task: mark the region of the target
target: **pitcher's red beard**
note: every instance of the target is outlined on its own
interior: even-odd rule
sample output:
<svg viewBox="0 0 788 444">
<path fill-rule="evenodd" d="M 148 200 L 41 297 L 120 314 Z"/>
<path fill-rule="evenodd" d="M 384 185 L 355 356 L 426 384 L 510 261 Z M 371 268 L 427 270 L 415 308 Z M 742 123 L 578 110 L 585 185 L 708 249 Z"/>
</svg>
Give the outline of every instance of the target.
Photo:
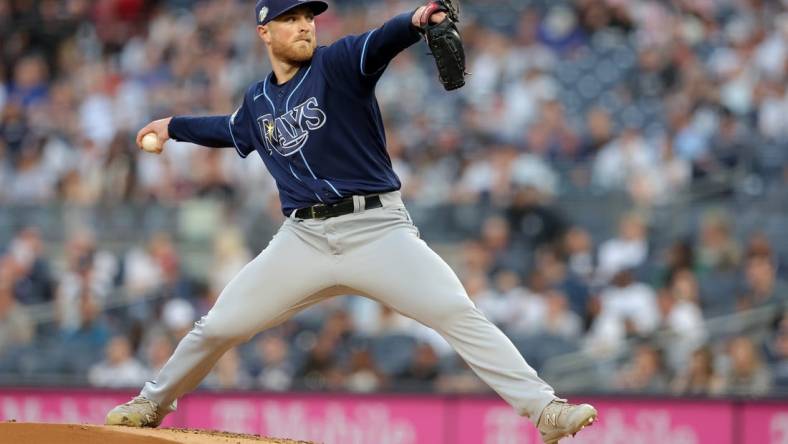
<svg viewBox="0 0 788 444">
<path fill-rule="evenodd" d="M 309 61 L 313 57 L 316 46 L 316 42 L 313 40 L 309 41 L 299 41 L 291 44 L 273 43 L 272 46 L 272 53 L 278 58 L 284 61 L 292 63 L 303 63 Z"/>
</svg>

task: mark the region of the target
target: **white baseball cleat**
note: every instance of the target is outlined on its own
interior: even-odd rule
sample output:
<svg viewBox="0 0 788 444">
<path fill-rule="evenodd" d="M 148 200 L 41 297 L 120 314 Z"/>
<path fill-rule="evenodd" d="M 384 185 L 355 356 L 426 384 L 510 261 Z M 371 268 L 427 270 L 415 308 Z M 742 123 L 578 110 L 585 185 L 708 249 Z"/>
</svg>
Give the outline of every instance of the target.
<svg viewBox="0 0 788 444">
<path fill-rule="evenodd" d="M 560 401 L 553 401 L 544 409 L 538 422 L 537 427 L 545 444 L 556 444 L 563 438 L 574 435 L 584 428 L 593 424 L 597 417 L 597 412 L 595 408 L 588 404 L 575 405 Z"/>
<path fill-rule="evenodd" d="M 107 414 L 105 423 L 108 425 L 120 425 L 132 427 L 145 427 L 156 428 L 162 421 L 164 416 L 159 413 L 158 404 L 141 396 L 137 396 L 127 403 L 119 405 L 114 408 Z"/>
</svg>

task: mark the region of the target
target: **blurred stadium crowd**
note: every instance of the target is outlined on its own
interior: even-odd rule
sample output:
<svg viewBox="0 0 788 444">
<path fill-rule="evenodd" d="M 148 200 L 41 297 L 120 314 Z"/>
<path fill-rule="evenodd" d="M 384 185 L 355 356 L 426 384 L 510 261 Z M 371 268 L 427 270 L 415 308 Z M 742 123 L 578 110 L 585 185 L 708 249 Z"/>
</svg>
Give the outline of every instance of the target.
<svg viewBox="0 0 788 444">
<path fill-rule="evenodd" d="M 389 151 L 414 214 L 432 214 L 420 223 L 428 241 L 442 217 L 458 236 L 436 246 L 455 267 L 474 301 L 548 378 L 555 356 L 573 356 L 595 369 L 577 389 L 704 395 L 768 395 L 788 388 L 788 272 L 782 262 L 788 250 L 785 210 L 788 195 L 788 3 L 784 0 L 465 0 L 463 30 L 471 74 L 467 87 L 451 95 L 442 91 L 424 44 L 398 56 L 376 90 L 386 121 Z M 58 238 L 36 223 L 22 224 L 0 240 L 0 383 L 88 383 L 101 387 L 139 386 L 166 362 L 176 343 L 210 307 L 223 286 L 265 244 L 281 220 L 272 181 L 259 161 L 239 159 L 234 150 L 208 149 L 171 141 L 162 156 L 143 155 L 134 145 L 133 133 L 151 119 L 176 114 L 232 113 L 246 86 L 270 70 L 255 33 L 251 1 L 0 0 L 0 215 L 3 220 L 28 207 L 109 208 L 143 207 L 176 208 L 183 202 L 222 202 L 210 223 L 211 242 L 199 272 L 188 266 L 193 254 L 173 231 L 142 231 L 143 220 L 128 219 L 126 228 L 145 242 L 106 242 L 105 226 L 90 220 Z M 433 390 L 450 392 L 487 390 L 436 333 L 362 298 L 340 298 L 315 307 L 223 357 L 203 386 L 217 389 Z M 334 0 L 334 8 L 318 19 L 318 35 L 324 43 L 376 26 L 386 18 L 415 7 L 414 2 Z M 673 219 L 659 216 L 666 207 L 698 212 L 688 233 L 672 230 Z M 601 202 L 626 202 L 613 218 Z M 740 203 L 764 202 L 775 211 L 763 212 Z"/>
</svg>

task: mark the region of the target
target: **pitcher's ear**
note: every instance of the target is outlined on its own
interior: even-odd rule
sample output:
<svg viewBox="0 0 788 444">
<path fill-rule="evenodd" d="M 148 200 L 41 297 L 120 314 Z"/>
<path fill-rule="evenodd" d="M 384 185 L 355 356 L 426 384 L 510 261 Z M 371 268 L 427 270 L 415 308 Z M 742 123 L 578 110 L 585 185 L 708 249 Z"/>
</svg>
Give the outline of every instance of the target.
<svg viewBox="0 0 788 444">
<path fill-rule="evenodd" d="M 257 27 L 257 31 L 259 38 L 265 42 L 265 43 L 270 44 L 271 40 L 270 32 L 268 23 L 265 25 L 258 25 Z"/>
</svg>

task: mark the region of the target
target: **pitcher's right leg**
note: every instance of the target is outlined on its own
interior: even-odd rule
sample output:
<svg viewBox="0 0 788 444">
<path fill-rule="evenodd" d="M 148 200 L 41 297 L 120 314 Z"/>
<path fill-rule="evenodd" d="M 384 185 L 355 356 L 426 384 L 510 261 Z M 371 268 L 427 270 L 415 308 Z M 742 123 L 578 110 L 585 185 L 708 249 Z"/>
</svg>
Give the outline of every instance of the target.
<svg viewBox="0 0 788 444">
<path fill-rule="evenodd" d="M 107 415 L 107 424 L 157 427 L 165 415 L 175 409 L 177 399 L 197 387 L 218 360 L 229 348 L 246 341 L 259 332 L 283 322 L 301 309 L 317 302 L 326 295 L 320 291 L 334 284 L 326 256 L 317 249 L 305 243 L 284 226 L 273 239 L 267 248 L 241 270 L 222 292 L 214 306 L 181 341 L 155 380 L 147 382 L 141 392 L 141 397 L 114 409 Z"/>
<path fill-rule="evenodd" d="M 395 229 L 346 258 L 346 269 L 351 271 L 342 277 L 342 282 L 410 317 L 432 328 L 442 335 L 478 376 L 521 414 L 530 417 L 535 424 L 542 410 L 556 398 L 552 388 L 540 378 L 507 337 L 476 308 L 451 268 L 416 235 L 415 230 Z"/>
<path fill-rule="evenodd" d="M 434 329 L 444 337 L 479 377 L 491 387 L 520 414 L 526 416 L 536 425 L 546 444 L 554 444 L 564 437 L 576 433 L 596 419 L 597 411 L 588 404 L 574 405 L 556 397 L 553 389 L 537 375 L 509 339 L 475 307 L 451 268 L 417 236 L 415 229 L 399 228 L 393 229 L 367 245 L 346 256 L 344 269 L 348 272 L 341 275 L 341 281 L 351 287 Z"/>
</svg>

